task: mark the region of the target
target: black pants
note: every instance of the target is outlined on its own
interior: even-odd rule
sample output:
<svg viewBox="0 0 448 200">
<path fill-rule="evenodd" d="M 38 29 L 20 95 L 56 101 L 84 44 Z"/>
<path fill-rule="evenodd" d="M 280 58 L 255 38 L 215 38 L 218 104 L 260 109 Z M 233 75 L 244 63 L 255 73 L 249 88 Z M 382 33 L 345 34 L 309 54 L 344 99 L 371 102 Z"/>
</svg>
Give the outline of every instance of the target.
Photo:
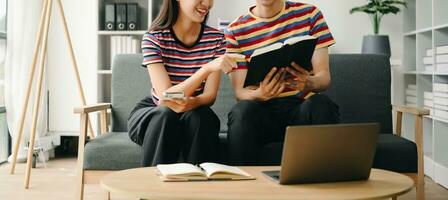
<svg viewBox="0 0 448 200">
<path fill-rule="evenodd" d="M 259 158 L 259 152 L 264 145 L 271 142 L 280 142 L 284 140 L 285 132 L 287 126 L 294 125 L 327 124 L 339 123 L 339 115 L 338 106 L 329 99 L 326 95 L 320 94 L 316 94 L 304 101 L 291 98 L 277 98 L 265 102 L 257 101 L 250 101 L 246 100 L 238 102 L 229 113 L 228 129 L 228 137 L 229 163 L 236 165 L 256 165 Z"/>
<path fill-rule="evenodd" d="M 183 158 L 182 162 L 186 162 L 194 164 L 216 160 L 218 155 L 218 135 L 220 127 L 220 121 L 214 112 L 207 106 L 202 106 L 190 111 L 183 113 L 176 113 L 169 108 L 164 106 L 157 106 L 153 105 L 143 106 L 140 103 L 132 113 L 128 121 L 128 129 L 131 140 L 143 147 L 143 153 L 142 166 L 154 166 L 158 164 L 166 164 L 179 162 L 179 158 Z"/>
</svg>

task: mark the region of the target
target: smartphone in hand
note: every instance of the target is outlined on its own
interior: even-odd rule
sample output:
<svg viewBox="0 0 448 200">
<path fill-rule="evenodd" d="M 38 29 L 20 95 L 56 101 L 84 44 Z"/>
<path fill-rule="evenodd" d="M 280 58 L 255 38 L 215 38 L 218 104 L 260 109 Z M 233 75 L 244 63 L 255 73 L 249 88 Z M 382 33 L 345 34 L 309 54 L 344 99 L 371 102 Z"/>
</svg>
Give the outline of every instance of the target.
<svg viewBox="0 0 448 200">
<path fill-rule="evenodd" d="M 184 92 L 163 92 L 162 95 L 163 95 L 163 99 L 167 100 L 174 99 L 184 99 L 185 97 L 185 96 Z"/>
</svg>

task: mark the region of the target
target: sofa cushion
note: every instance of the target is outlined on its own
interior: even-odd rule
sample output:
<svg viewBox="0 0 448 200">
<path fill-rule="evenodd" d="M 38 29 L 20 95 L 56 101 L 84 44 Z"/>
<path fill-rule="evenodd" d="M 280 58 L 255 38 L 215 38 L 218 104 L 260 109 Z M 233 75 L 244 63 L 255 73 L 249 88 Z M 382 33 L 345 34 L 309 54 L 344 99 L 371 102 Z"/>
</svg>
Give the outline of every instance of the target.
<svg viewBox="0 0 448 200">
<path fill-rule="evenodd" d="M 417 151 L 416 144 L 406 139 L 393 134 L 379 134 L 378 141 L 376 151 L 373 164 L 373 168 L 385 169 L 397 172 L 406 173 L 417 173 Z M 260 165 L 280 165 L 283 145 L 283 143 L 269 143 L 262 148 L 259 155 Z"/>
<path fill-rule="evenodd" d="M 89 170 L 120 170 L 139 167 L 141 166 L 140 162 L 143 155 L 142 148 L 130 140 L 128 133 L 124 132 L 113 132 L 101 135 L 90 141 L 85 145 L 84 158 L 84 169 Z"/>
<path fill-rule="evenodd" d="M 151 94 L 151 82 L 146 68 L 141 67 L 143 56 L 140 54 L 121 54 L 115 56 L 113 64 L 112 73 L 111 93 L 112 97 L 111 101 L 112 105 L 112 118 L 111 122 L 112 128 L 112 132 L 127 132 L 127 120 L 131 111 L 140 100 Z"/>
<path fill-rule="evenodd" d="M 123 170 L 125 169 L 141 167 L 141 160 L 143 156 L 143 149 L 129 139 L 128 133 L 124 132 L 111 132 L 106 134 L 101 135 L 90 141 L 85 145 L 84 156 L 84 170 Z M 226 133 L 220 133 L 219 136 L 220 141 L 219 152 L 220 152 L 219 161 L 224 163 L 227 155 L 226 152 L 227 145 L 226 144 Z"/>
<path fill-rule="evenodd" d="M 415 143 L 406 139 L 393 134 L 380 134 L 378 140 L 377 147 L 373 167 L 383 169 L 404 173 L 417 173 L 417 148 Z"/>
<path fill-rule="evenodd" d="M 213 106 L 211 107 L 215 113 L 216 113 L 220 120 L 220 132 L 222 133 L 226 133 L 227 131 L 228 114 L 232 108 L 236 103 L 236 100 L 233 88 L 228 75 L 224 74 L 222 74 L 220 85 L 216 99 L 216 100 Z"/>
</svg>

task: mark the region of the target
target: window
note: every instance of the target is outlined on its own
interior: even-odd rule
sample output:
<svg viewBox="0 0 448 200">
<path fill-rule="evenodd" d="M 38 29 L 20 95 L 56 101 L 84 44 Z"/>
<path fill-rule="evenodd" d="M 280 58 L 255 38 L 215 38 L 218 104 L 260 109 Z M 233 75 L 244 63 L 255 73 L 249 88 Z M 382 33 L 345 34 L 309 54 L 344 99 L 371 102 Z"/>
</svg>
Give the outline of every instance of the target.
<svg viewBox="0 0 448 200">
<path fill-rule="evenodd" d="M 7 159 L 9 147 L 8 142 L 9 135 L 7 130 L 6 119 L 6 111 L 4 105 L 4 67 L 6 54 L 7 36 L 6 31 L 7 25 L 7 0 L 0 0 L 0 163 L 5 162 Z"/>
</svg>

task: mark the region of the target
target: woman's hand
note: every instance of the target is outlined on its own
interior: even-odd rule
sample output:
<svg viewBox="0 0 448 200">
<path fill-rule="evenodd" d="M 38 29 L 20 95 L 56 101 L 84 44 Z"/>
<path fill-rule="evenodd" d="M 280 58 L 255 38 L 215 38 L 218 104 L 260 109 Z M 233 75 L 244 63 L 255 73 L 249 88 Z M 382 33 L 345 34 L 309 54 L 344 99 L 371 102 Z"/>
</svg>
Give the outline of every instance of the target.
<svg viewBox="0 0 448 200">
<path fill-rule="evenodd" d="M 187 98 L 179 99 L 172 99 L 162 100 L 161 103 L 166 106 L 173 110 L 173 111 L 177 113 L 181 113 L 189 111 L 194 109 L 199 106 L 198 105 L 197 101 L 197 97 L 185 97 Z"/>
<path fill-rule="evenodd" d="M 306 92 L 311 91 L 315 88 L 314 85 L 315 85 L 313 77 L 309 72 L 294 62 L 290 64 L 293 68 L 293 69 L 289 67 L 286 68 L 286 71 L 292 75 L 293 76 L 291 76 L 285 80 L 286 84 L 287 87 L 296 90 L 298 90 Z"/>
<path fill-rule="evenodd" d="M 205 67 L 212 72 L 218 71 L 221 70 L 225 73 L 229 73 L 230 72 L 234 69 L 237 68 L 237 61 L 240 60 L 245 59 L 245 56 L 241 54 L 225 54 L 208 63 L 203 66 Z"/>
</svg>

